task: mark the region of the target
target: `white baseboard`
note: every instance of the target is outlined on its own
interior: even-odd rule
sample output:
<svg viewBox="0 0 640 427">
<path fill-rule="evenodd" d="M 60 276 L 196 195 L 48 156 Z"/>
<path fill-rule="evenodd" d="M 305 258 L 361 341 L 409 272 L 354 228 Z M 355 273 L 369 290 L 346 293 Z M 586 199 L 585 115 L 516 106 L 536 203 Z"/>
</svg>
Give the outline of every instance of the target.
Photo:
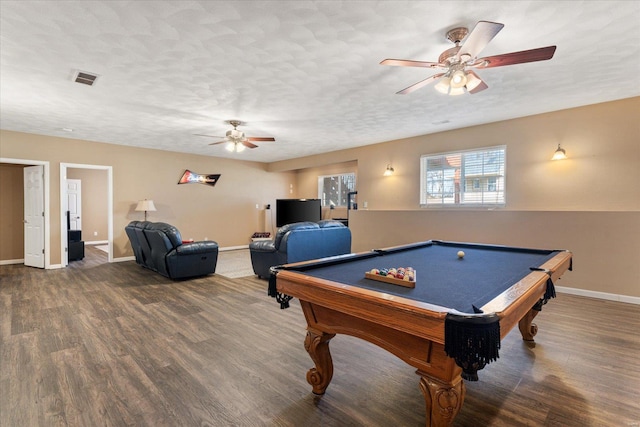
<svg viewBox="0 0 640 427">
<path fill-rule="evenodd" d="M 0 265 L 5 265 L 18 264 L 22 264 L 24 263 L 24 259 L 14 259 L 12 260 L 4 260 L 0 261 Z"/>
<path fill-rule="evenodd" d="M 107 240 L 102 240 L 100 241 L 85 241 L 85 245 L 105 245 L 109 243 L 109 241 Z"/>
<path fill-rule="evenodd" d="M 48 269 L 61 269 L 62 267 L 62 265 L 60 264 L 53 264 L 48 267 Z"/>
<path fill-rule="evenodd" d="M 131 261 L 135 261 L 135 256 L 129 256 L 127 257 L 123 257 L 113 258 L 112 262 L 114 263 L 119 262 Z"/>
<path fill-rule="evenodd" d="M 593 291 L 574 288 L 557 286 L 555 288 L 558 292 L 600 299 L 621 302 L 633 304 L 640 305 L 640 297 L 635 297 L 631 296 L 607 293 L 597 291 Z"/>
</svg>

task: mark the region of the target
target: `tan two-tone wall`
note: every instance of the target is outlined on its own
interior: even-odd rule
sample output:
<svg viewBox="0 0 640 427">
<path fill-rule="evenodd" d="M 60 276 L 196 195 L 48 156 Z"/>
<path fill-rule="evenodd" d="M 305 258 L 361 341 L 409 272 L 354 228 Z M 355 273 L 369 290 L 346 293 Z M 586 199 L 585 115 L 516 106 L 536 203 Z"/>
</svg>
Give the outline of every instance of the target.
<svg viewBox="0 0 640 427">
<path fill-rule="evenodd" d="M 349 223 L 353 234 L 354 250 L 359 251 L 429 239 L 452 240 L 571 250 L 575 257 L 575 269 L 563 277 L 560 286 L 604 296 L 640 303 L 640 120 L 640 97 L 622 100 L 466 128 L 271 164 L 268 169 L 275 171 L 299 168 L 299 193 L 302 198 L 317 194 L 315 176 L 326 165 L 350 161 L 356 163 L 359 210 L 349 212 Z M 494 209 L 435 209 L 419 207 L 420 155 L 495 146 L 507 145 L 507 201 L 505 207 Z M 560 142 L 570 157 L 562 162 L 549 160 Z M 396 169 L 393 176 L 384 178 L 383 173 L 388 162 Z"/>
<path fill-rule="evenodd" d="M 264 205 L 275 203 L 275 198 L 296 197 L 289 191 L 296 178 L 293 172 L 272 173 L 265 170 L 267 164 L 139 148 L 0 130 L 0 157 L 6 159 L 20 159 L 49 162 L 49 175 L 50 189 L 49 200 L 50 226 L 47 231 L 50 237 L 50 266 L 61 264 L 60 164 L 111 166 L 113 171 L 113 258 L 131 257 L 133 253 L 124 230 L 125 225 L 132 220 L 143 220 L 144 213 L 134 211 L 138 201 L 146 198 L 154 200 L 157 211 L 149 213 L 149 221 L 162 221 L 175 225 L 185 238 L 216 240 L 221 247 L 247 246 L 254 231 L 264 231 Z M 0 195 L 0 211 L 16 211 L 18 204 L 22 204 L 20 183 L 2 179 L 0 189 L 3 195 L 10 192 L 16 199 L 12 202 Z M 185 169 L 202 174 L 222 174 L 216 186 L 198 184 L 177 184 Z M 22 259 L 23 255 L 17 245 L 11 247 L 3 237 L 0 241 L 0 251 L 4 259 Z M 0 212 L 1 228 L 22 229 L 22 218 L 19 214 L 11 216 L 13 223 L 7 223 L 9 216 Z M 105 188 L 97 188 L 97 184 L 91 186 L 86 198 L 98 197 L 101 201 L 106 199 Z M 83 239 L 94 239 L 93 231 L 103 234 L 99 224 L 89 224 L 83 232 Z M 78 176 L 88 173 L 86 168 L 69 167 L 67 177 Z M 5 168 L 22 168 L 5 164 Z"/>
<path fill-rule="evenodd" d="M 317 197 L 317 176 L 356 171 L 359 210 L 348 213 L 353 236 L 353 250 L 358 251 L 427 239 L 457 240 L 571 250 L 575 256 L 575 269 L 562 279 L 560 286 L 640 302 L 640 123 L 637 119 L 640 97 L 628 99 L 382 143 L 359 148 L 266 164 L 173 153 L 4 131 L 0 132 L 0 157 L 49 161 L 51 180 L 51 263 L 59 262 L 59 166 L 61 162 L 112 166 L 114 178 L 114 253 L 116 257 L 133 255 L 122 228 L 132 219 L 140 219 L 142 214 L 134 211 L 135 203 L 142 198 L 152 198 L 158 208 L 149 218 L 176 224 L 186 237 L 215 239 L 223 246 L 246 245 L 252 232 L 265 230 L 263 205 L 274 204 L 276 198 Z M 507 202 L 505 207 L 493 210 L 465 209 L 432 209 L 419 207 L 419 160 L 421 155 L 491 146 L 507 145 Z M 177 181 L 185 168 L 204 173 L 222 173 L 221 181 L 213 189 L 203 185 L 177 186 Z M 559 142 L 567 151 L 569 160 L 554 162 L 549 160 Z M 384 167 L 391 162 L 396 175 L 383 177 Z M 344 212 L 325 212 L 324 216 L 336 214 L 342 216 Z"/>
</svg>

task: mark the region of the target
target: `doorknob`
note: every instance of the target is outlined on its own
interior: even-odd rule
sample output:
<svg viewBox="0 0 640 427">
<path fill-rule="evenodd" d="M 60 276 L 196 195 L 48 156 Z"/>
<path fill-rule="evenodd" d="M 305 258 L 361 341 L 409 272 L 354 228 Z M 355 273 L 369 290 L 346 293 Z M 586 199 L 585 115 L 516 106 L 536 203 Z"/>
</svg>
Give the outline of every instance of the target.
<svg viewBox="0 0 640 427">
<path fill-rule="evenodd" d="M 28 222 L 25 218 L 23 221 L 26 225 Z"/>
</svg>

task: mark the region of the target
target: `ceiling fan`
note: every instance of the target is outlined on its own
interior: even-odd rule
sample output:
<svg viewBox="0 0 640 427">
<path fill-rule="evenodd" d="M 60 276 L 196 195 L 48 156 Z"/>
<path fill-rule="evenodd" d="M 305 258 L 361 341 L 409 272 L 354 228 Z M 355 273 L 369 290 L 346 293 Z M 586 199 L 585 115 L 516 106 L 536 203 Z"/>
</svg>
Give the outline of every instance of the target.
<svg viewBox="0 0 640 427">
<path fill-rule="evenodd" d="M 240 152 L 247 148 L 253 149 L 259 147 L 252 142 L 260 142 L 275 141 L 275 138 L 269 137 L 251 137 L 245 136 L 244 132 L 237 129 L 238 126 L 246 124 L 238 120 L 228 120 L 227 123 L 233 126 L 233 129 L 226 132 L 226 135 L 222 141 L 210 143 L 209 145 L 216 145 L 226 143 L 226 150 L 234 152 Z M 211 135 L 194 134 L 200 136 L 211 137 Z M 220 139 L 224 137 L 216 137 Z"/>
<path fill-rule="evenodd" d="M 552 58 L 557 46 L 551 46 L 480 58 L 476 57 L 505 25 L 487 21 L 479 21 L 470 33 L 466 27 L 460 27 L 449 30 L 446 34 L 447 39 L 454 43 L 455 47 L 445 50 L 439 57 L 437 62 L 431 62 L 410 60 L 388 59 L 381 61 L 380 65 L 402 66 L 432 68 L 441 68 L 446 71 L 431 76 L 400 91 L 396 94 L 408 94 L 429 84 L 440 79 L 434 88 L 442 93 L 450 95 L 460 95 L 466 92 L 474 94 L 488 88 L 486 84 L 472 69 L 482 69 L 531 62 L 548 60 Z"/>
</svg>

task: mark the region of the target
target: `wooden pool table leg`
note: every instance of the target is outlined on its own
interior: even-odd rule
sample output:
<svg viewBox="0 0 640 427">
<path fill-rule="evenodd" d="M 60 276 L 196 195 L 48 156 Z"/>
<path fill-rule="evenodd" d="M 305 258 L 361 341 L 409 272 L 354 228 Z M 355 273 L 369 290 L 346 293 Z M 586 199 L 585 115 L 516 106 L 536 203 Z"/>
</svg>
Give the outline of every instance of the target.
<svg viewBox="0 0 640 427">
<path fill-rule="evenodd" d="M 531 346 L 535 346 L 534 337 L 537 334 L 538 328 L 536 324 L 532 322 L 539 312 L 540 311 L 533 308 L 526 313 L 525 315 L 519 322 L 518 326 L 523 339 L 525 341 Z"/>
<path fill-rule="evenodd" d="M 304 345 L 307 351 L 314 362 L 315 366 L 308 371 L 306 376 L 307 380 L 312 386 L 312 390 L 314 394 L 321 395 L 325 393 L 325 391 L 331 380 L 333 375 L 333 367 L 332 360 L 329 348 L 329 341 L 336 335 L 317 330 L 310 327 L 308 327 Z"/>
<path fill-rule="evenodd" d="M 415 372 L 420 376 L 420 387 L 425 398 L 426 406 L 426 426 L 450 426 L 461 408 L 465 397 L 466 388 L 460 375 L 450 383 L 444 382 L 436 379 L 419 370 Z"/>
</svg>

